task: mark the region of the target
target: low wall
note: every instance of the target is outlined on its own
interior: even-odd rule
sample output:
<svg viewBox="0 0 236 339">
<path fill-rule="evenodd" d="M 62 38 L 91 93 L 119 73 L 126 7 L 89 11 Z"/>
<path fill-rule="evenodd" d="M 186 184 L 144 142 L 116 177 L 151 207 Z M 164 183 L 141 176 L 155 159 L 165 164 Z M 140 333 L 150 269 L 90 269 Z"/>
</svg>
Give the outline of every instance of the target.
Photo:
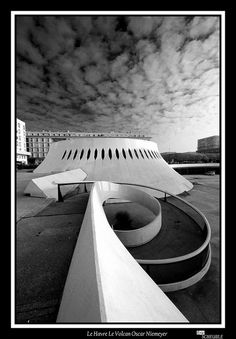
<svg viewBox="0 0 236 339">
<path fill-rule="evenodd" d="M 111 198 L 124 199 L 137 203 L 145 207 L 151 211 L 155 215 L 155 219 L 150 223 L 140 228 L 132 230 L 119 230 L 113 229 L 118 237 L 126 247 L 134 247 L 142 245 L 152 240 L 159 232 L 161 228 L 162 220 L 161 210 L 161 206 L 157 199 L 142 191 L 126 185 L 121 185 L 111 184 L 109 190 L 105 191 L 101 191 L 100 198 L 102 199 L 101 203 Z"/>
</svg>

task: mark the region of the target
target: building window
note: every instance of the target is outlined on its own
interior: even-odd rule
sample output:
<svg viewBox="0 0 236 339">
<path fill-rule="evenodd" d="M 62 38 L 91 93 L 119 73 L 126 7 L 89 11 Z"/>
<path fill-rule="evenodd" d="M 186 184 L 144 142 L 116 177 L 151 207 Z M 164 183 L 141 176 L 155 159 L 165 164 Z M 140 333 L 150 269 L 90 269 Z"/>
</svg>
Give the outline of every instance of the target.
<svg viewBox="0 0 236 339">
<path fill-rule="evenodd" d="M 78 151 L 77 152 L 77 148 L 74 154 L 73 161 L 75 159 Z"/>
<path fill-rule="evenodd" d="M 108 154 L 110 159 L 112 159 L 112 153 L 111 149 L 109 149 Z"/>
<path fill-rule="evenodd" d="M 94 154 L 94 159 L 96 160 L 98 152 L 96 148 Z"/>
<path fill-rule="evenodd" d="M 117 148 L 115 152 L 116 152 L 116 156 L 118 160 L 119 158 L 119 152 Z"/>
<path fill-rule="evenodd" d="M 137 152 L 134 148 L 134 152 L 137 158 L 139 159 L 139 157 Z"/>
<path fill-rule="evenodd" d="M 122 149 L 122 153 L 124 158 L 126 159 L 126 154 L 124 149 Z"/>
<path fill-rule="evenodd" d="M 149 157 L 145 149 L 144 152 L 147 158 L 149 159 Z"/>
<path fill-rule="evenodd" d="M 132 153 L 130 149 L 128 149 L 129 154 L 131 158 L 132 160 L 133 158 Z"/>
<path fill-rule="evenodd" d="M 144 159 L 144 156 L 140 148 L 139 151 L 143 159 Z"/>
<path fill-rule="evenodd" d="M 153 159 L 152 153 L 148 150 L 148 154 L 149 153 L 151 158 Z"/>
<path fill-rule="evenodd" d="M 82 149 L 80 156 L 80 161 L 82 158 L 84 153 L 84 149 Z"/>
<path fill-rule="evenodd" d="M 68 155 L 67 160 L 69 159 L 72 151 L 71 149 Z"/>
<path fill-rule="evenodd" d="M 105 157 L 105 150 L 103 148 L 101 154 L 102 159 L 106 158 Z"/>
<path fill-rule="evenodd" d="M 87 153 L 87 161 L 90 157 L 91 150 L 89 149 Z"/>
<path fill-rule="evenodd" d="M 67 151 L 65 150 L 63 155 L 61 159 L 62 160 L 63 160 L 65 156 Z"/>
</svg>

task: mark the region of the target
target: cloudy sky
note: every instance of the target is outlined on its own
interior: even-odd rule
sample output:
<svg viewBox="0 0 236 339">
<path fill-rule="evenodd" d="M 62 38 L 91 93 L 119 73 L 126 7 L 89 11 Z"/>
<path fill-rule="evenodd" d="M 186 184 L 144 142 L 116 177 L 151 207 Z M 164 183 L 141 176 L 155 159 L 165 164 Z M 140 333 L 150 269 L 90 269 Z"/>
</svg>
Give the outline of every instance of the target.
<svg viewBox="0 0 236 339">
<path fill-rule="evenodd" d="M 219 17 L 214 16 L 60 16 L 16 16 L 16 116 L 26 122 L 27 130 L 46 130 L 95 131 L 137 131 L 151 136 L 158 144 L 160 151 L 196 151 L 198 138 L 219 134 Z"/>
</svg>

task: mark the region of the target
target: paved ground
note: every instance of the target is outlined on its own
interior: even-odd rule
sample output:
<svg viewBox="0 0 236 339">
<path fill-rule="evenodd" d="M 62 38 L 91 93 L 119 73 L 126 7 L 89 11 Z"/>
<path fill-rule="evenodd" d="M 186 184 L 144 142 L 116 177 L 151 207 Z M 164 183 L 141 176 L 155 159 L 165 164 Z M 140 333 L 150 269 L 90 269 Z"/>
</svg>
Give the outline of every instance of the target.
<svg viewBox="0 0 236 339">
<path fill-rule="evenodd" d="M 28 170 L 29 171 L 27 171 L 20 170 L 16 172 L 16 184 L 17 182 L 16 189 L 16 220 L 19 221 L 22 217 L 30 215 L 34 215 L 35 213 L 41 209 L 45 208 L 52 200 L 48 199 L 33 197 L 30 198 L 24 195 L 24 190 L 31 179 L 37 178 L 45 175 L 41 174 L 35 174 Z"/>
<path fill-rule="evenodd" d="M 221 287 L 220 280 L 220 230 L 219 203 L 220 197 L 219 184 L 220 176 L 218 175 L 213 176 L 199 175 L 187 175 L 186 178 L 194 184 L 194 188 L 191 190 L 190 195 L 187 195 L 183 198 L 195 206 L 207 217 L 211 227 L 211 239 L 212 259 L 210 269 L 202 280 L 196 284 L 184 290 L 170 293 L 167 293 L 168 296 L 175 304 L 188 318 L 193 323 L 220 323 L 220 308 L 221 296 L 220 291 Z"/>
<path fill-rule="evenodd" d="M 22 196 L 24 188 L 32 177 L 32 173 L 27 174 L 18 172 L 17 179 L 17 212 L 20 217 L 16 227 L 16 323 L 54 323 L 73 251 L 79 232 L 88 198 L 87 194 L 71 197 L 63 203 L 49 201 L 44 209 L 45 199 Z M 192 203 L 204 213 L 210 222 L 212 231 L 212 264 L 206 276 L 198 283 L 191 287 L 181 291 L 168 293 L 168 296 L 192 323 L 216 323 L 220 321 L 220 284 L 219 261 L 219 176 L 193 175 L 195 176 L 185 176 L 195 184 L 191 194 L 182 197 Z M 179 224 L 173 222 L 169 236 L 177 234 Z M 119 204 L 114 207 L 110 207 L 110 216 L 119 209 Z M 141 220 L 139 212 L 137 220 L 141 223 L 147 221 L 147 215 Z M 197 234 L 197 230 L 193 224 L 190 231 Z M 175 237 L 177 245 L 181 239 Z M 163 233 L 169 230 L 163 228 Z M 164 252 L 158 251 L 161 256 Z M 177 221 L 180 215 L 176 215 Z M 148 218 L 153 218 L 150 214 Z M 136 207 L 133 211 L 134 215 Z"/>
<path fill-rule="evenodd" d="M 53 202 L 46 208 L 33 217 L 22 218 L 17 224 L 16 268 L 16 321 L 20 323 L 30 322 L 31 323 L 46 323 L 55 322 L 61 296 L 74 248 L 79 233 L 87 203 L 88 195 L 80 196 L 80 202 L 70 202 L 69 200 L 62 203 Z"/>
</svg>

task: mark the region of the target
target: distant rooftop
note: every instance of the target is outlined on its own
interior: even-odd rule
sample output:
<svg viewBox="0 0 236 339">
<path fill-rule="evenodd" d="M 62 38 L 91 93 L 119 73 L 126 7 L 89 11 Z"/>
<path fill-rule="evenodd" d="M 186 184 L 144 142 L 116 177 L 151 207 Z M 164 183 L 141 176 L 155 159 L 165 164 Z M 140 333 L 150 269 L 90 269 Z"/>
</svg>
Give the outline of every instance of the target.
<svg viewBox="0 0 236 339">
<path fill-rule="evenodd" d="M 26 131 L 26 135 L 29 136 L 42 136 L 63 137 L 107 137 L 112 138 L 110 137 L 119 138 L 134 138 L 150 140 L 152 138 L 150 137 L 140 133 L 124 132 L 81 132 L 61 131 L 49 131 L 43 130 L 41 131 Z"/>
</svg>

